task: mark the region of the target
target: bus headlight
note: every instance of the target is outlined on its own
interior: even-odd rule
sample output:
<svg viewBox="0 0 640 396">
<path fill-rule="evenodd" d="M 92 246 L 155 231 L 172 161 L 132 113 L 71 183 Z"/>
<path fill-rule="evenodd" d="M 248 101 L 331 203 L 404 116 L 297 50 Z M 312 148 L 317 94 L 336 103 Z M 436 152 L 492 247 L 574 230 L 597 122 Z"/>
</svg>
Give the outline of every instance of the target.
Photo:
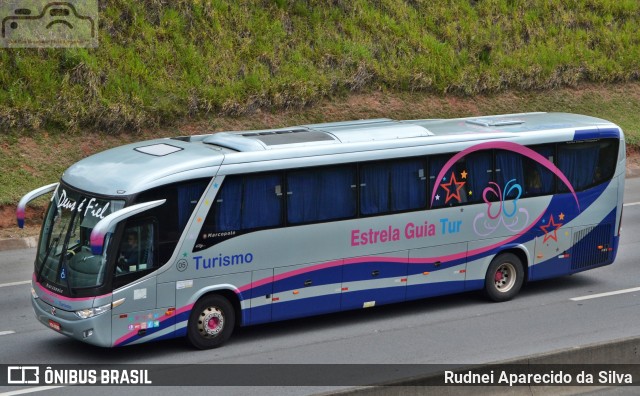
<svg viewBox="0 0 640 396">
<path fill-rule="evenodd" d="M 34 288 L 32 286 L 31 290 L 32 298 L 35 299 L 39 298 L 39 297 L 36 292 Z"/>
<path fill-rule="evenodd" d="M 102 314 L 111 310 L 111 303 L 98 307 L 85 309 L 79 311 L 75 311 L 75 314 L 82 319 L 85 319 L 93 317 Z"/>
</svg>

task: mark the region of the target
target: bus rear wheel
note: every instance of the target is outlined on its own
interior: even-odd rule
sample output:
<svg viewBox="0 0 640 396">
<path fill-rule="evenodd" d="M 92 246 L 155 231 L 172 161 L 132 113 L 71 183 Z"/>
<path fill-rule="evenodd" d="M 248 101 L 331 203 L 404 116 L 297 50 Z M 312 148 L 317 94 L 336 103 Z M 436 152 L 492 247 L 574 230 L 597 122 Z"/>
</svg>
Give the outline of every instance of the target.
<svg viewBox="0 0 640 396">
<path fill-rule="evenodd" d="M 488 268 L 485 278 L 485 286 L 484 290 L 487 297 L 493 301 L 498 302 L 507 301 L 513 298 L 519 291 L 523 283 L 524 277 L 524 272 L 522 262 L 515 254 L 509 253 L 504 253 L 494 258 Z"/>
<path fill-rule="evenodd" d="M 187 338 L 192 345 L 199 349 L 210 349 L 218 347 L 228 340 L 233 331 L 235 323 L 235 313 L 232 304 L 225 297 L 218 295 L 209 295 L 201 298 L 194 306 L 191 312 L 188 324 Z"/>
</svg>

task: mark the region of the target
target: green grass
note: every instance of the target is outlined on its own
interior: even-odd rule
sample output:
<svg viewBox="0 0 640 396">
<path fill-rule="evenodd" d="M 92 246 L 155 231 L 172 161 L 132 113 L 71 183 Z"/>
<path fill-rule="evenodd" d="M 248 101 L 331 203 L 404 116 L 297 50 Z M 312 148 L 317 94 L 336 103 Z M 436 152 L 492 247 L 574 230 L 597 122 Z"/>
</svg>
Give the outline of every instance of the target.
<svg viewBox="0 0 640 396">
<path fill-rule="evenodd" d="M 422 0 L 249 1 L 229 2 L 218 0 L 117 0 L 101 3 L 98 49 L 25 49 L 0 51 L 0 128 L 4 131 L 46 130 L 57 133 L 92 130 L 114 133 L 169 125 L 184 119 L 226 115 L 250 115 L 258 109 L 273 111 L 303 108 L 325 99 L 374 90 L 464 95 L 493 94 L 511 89 L 532 90 L 573 87 L 583 82 L 614 83 L 637 81 L 640 76 L 640 3 L 632 0 L 571 1 L 553 0 L 432 1 Z"/>
<path fill-rule="evenodd" d="M 258 0 L 229 2 L 220 0 L 117 0 L 100 3 L 99 46 L 94 49 L 5 49 L 0 51 L 0 205 L 14 204 L 26 191 L 58 179 L 66 167 L 91 153 L 141 138 L 213 131 L 274 127 L 307 123 L 378 117 L 402 119 L 450 117 L 530 111 L 566 111 L 604 117 L 622 126 L 631 145 L 640 146 L 640 34 L 640 3 L 634 0 L 565 1 L 559 0 L 452 0 L 444 2 L 425 0 L 331 0 Z"/>
<path fill-rule="evenodd" d="M 608 119 L 622 127 L 630 144 L 637 147 L 640 143 L 640 113 L 637 108 L 640 101 L 640 83 L 619 84 L 583 84 L 576 89 L 572 88 L 538 91 L 522 91 L 512 90 L 495 94 L 461 97 L 452 95 L 442 96 L 420 92 L 392 91 L 381 92 L 373 91 L 350 95 L 344 98 L 318 101 L 314 106 L 273 112 L 257 110 L 252 115 L 203 118 L 197 121 L 183 122 L 174 127 L 149 130 L 133 134 L 81 133 L 56 133 L 12 134 L 0 136 L 0 205 L 15 205 L 22 195 L 36 187 L 57 181 L 66 168 L 80 159 L 102 150 L 134 141 L 160 137 L 208 133 L 215 131 L 270 128 L 331 121 L 386 117 L 398 119 L 441 118 L 537 111 L 551 111 L 581 113 Z"/>
</svg>

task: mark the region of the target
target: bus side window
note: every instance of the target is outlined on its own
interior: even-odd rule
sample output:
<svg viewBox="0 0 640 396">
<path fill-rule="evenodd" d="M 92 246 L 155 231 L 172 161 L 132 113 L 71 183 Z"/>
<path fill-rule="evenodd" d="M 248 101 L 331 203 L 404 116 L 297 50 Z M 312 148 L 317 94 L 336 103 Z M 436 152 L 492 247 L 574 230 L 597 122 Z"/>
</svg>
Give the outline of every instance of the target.
<svg viewBox="0 0 640 396">
<path fill-rule="evenodd" d="M 431 205 L 434 208 L 445 206 L 446 192 L 440 185 L 446 180 L 441 180 L 437 186 L 435 185 L 436 179 L 443 167 L 452 155 L 437 155 L 429 157 L 429 192 L 435 192 L 435 194 L 432 193 L 435 197 Z M 444 177 L 448 179 L 451 175 L 451 169 Z M 452 168 L 454 172 L 456 170 L 455 164 Z"/>
<path fill-rule="evenodd" d="M 493 166 L 492 162 L 493 156 L 491 151 L 488 150 L 472 153 L 466 156 L 466 165 L 460 173 L 461 181 L 466 182 L 462 190 L 466 196 L 466 202 L 481 202 L 483 198 L 483 192 L 490 184 L 493 179 L 492 174 L 493 170 Z"/>
<path fill-rule="evenodd" d="M 600 152 L 598 162 L 594 176 L 594 184 L 598 184 L 610 180 L 613 176 L 616 167 L 618 155 L 618 141 L 615 139 L 604 139 L 600 141 Z"/>
<path fill-rule="evenodd" d="M 426 182 L 424 161 L 420 159 L 410 159 L 412 160 L 389 161 L 363 164 L 360 169 L 360 207 L 362 215 L 370 215 L 416 209 L 425 207 L 426 201 Z"/>
<path fill-rule="evenodd" d="M 278 226 L 282 225 L 282 212 L 283 202 L 277 191 L 282 184 L 282 176 L 278 173 L 270 173 L 266 174 L 240 175 L 226 176 L 221 188 L 215 199 L 213 207 L 206 218 L 204 228 L 217 233 L 221 232 L 247 230 Z"/>
<path fill-rule="evenodd" d="M 282 196 L 277 194 L 282 185 L 282 177 L 280 173 L 269 173 L 245 176 L 242 198 L 242 217 L 241 226 L 242 230 L 281 226 L 283 223 L 283 203 Z"/>
<path fill-rule="evenodd" d="M 553 173 L 553 172 L 543 165 L 529 158 L 523 158 L 524 172 L 524 196 L 535 196 L 553 194 L 555 190 L 556 181 L 557 177 Z M 541 145 L 529 147 L 542 156 L 550 162 L 554 164 L 555 146 L 553 145 Z"/>
<path fill-rule="evenodd" d="M 430 187 L 435 190 L 435 196 L 432 207 L 452 206 L 481 201 L 484 190 L 492 179 L 492 155 L 491 151 L 482 151 L 480 152 L 472 153 L 459 160 L 447 170 L 437 186 L 435 185 L 435 179 L 451 155 L 444 155 L 434 156 L 430 158 Z"/>
<path fill-rule="evenodd" d="M 526 190 L 527 179 L 525 178 L 523 166 L 523 159 L 520 154 L 503 150 L 496 150 L 496 162 L 495 166 L 496 176 L 496 182 L 501 189 L 502 189 L 503 199 L 507 200 L 516 199 L 522 197 Z"/>
<path fill-rule="evenodd" d="M 241 175 L 232 175 L 226 176 L 219 191 L 216 196 L 198 235 L 194 251 L 205 249 L 226 238 L 242 231 L 262 229 L 282 226 L 284 222 L 283 215 L 283 178 L 281 172 Z"/>
<path fill-rule="evenodd" d="M 141 224 L 132 225 L 125 227 L 124 236 L 119 247 L 115 272 L 117 277 L 118 276 L 151 269 L 156 266 L 154 251 L 155 241 L 155 228 L 153 222 L 150 220 Z"/>
<path fill-rule="evenodd" d="M 356 217 L 357 200 L 356 167 L 351 165 L 320 168 L 305 169 L 297 171 L 292 171 L 287 174 L 287 217 L 290 224 L 298 224 Z"/>
<path fill-rule="evenodd" d="M 158 245 L 157 252 L 159 263 L 166 263 L 173 254 L 177 244 L 199 200 L 211 179 L 203 178 L 158 187 L 141 193 L 135 202 L 145 202 L 162 199 L 167 200 L 164 204 L 143 213 L 141 218 L 152 217 L 157 224 L 157 233 Z"/>
<path fill-rule="evenodd" d="M 577 142 L 570 142 L 558 145 L 558 166 L 568 179 L 576 191 L 580 191 L 596 185 L 608 180 L 612 177 L 617 157 L 617 143 L 609 139 L 603 139 L 599 141 Z M 560 182 L 559 186 L 560 192 L 565 192 L 569 191 L 568 187 Z"/>
</svg>

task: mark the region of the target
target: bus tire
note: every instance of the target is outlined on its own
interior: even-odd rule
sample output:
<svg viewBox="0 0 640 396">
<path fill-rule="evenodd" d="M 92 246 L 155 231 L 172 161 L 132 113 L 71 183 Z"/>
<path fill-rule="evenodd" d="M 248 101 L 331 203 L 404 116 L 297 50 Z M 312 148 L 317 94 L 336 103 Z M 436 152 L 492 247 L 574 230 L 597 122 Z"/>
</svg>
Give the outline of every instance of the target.
<svg viewBox="0 0 640 396">
<path fill-rule="evenodd" d="M 235 325 L 235 312 L 231 303 L 223 296 L 214 294 L 202 297 L 192 308 L 188 324 L 187 337 L 190 343 L 195 347 L 199 349 L 210 349 L 218 347 L 228 340 L 232 333 Z"/>
<path fill-rule="evenodd" d="M 514 297 L 519 291 L 523 283 L 524 277 L 524 272 L 521 260 L 514 253 L 503 253 L 493 259 L 488 268 L 485 278 L 485 284 L 484 291 L 486 296 L 493 301 L 498 302 L 508 301 Z"/>
</svg>

